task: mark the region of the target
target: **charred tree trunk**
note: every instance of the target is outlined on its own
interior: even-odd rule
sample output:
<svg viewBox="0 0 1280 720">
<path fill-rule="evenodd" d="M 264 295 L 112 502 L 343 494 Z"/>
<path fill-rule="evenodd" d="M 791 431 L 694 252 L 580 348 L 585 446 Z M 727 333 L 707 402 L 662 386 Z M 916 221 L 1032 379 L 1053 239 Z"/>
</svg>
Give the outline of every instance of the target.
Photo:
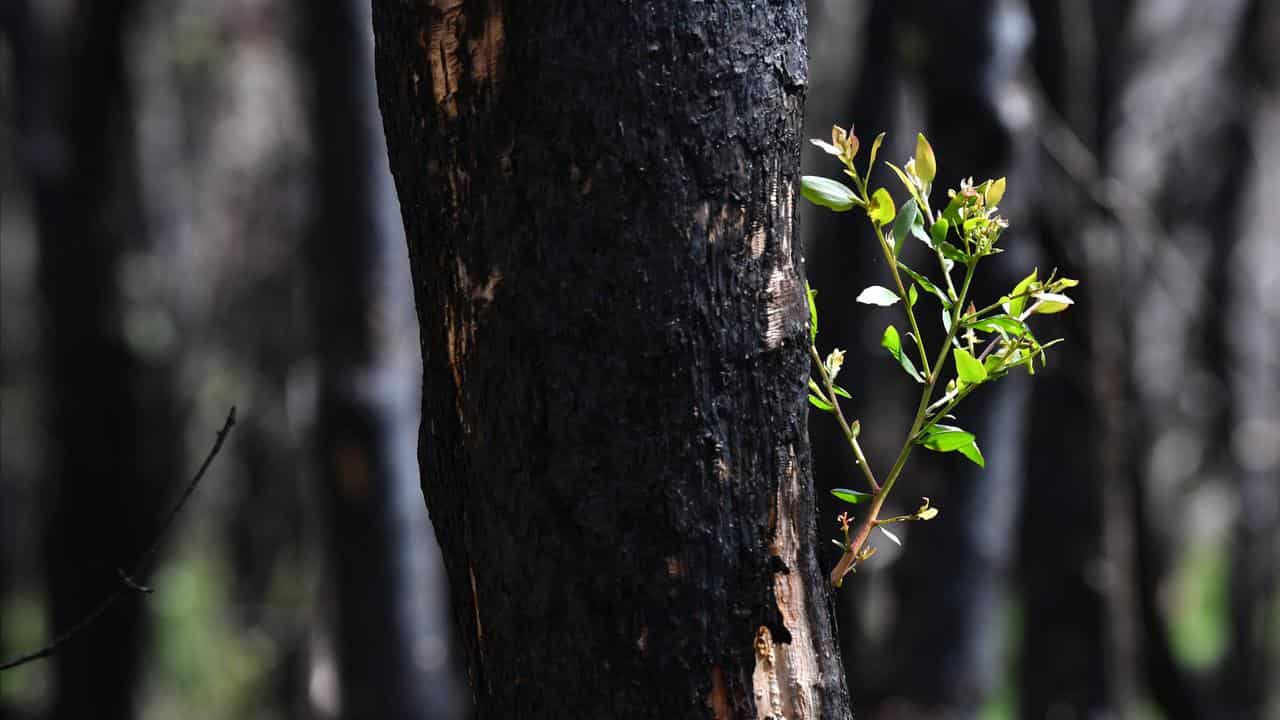
<svg viewBox="0 0 1280 720">
<path fill-rule="evenodd" d="M 343 717 L 419 720 L 460 716 L 460 697 L 450 661 L 444 575 L 429 520 L 423 512 L 415 456 L 421 366 L 417 364 L 417 336 L 404 241 L 376 104 L 369 5 L 361 0 L 317 3 L 305 9 L 309 58 L 314 80 L 313 108 L 318 162 L 318 214 L 308 247 L 311 303 L 321 372 L 317 436 L 322 495 L 329 515 L 330 553 L 337 600 L 336 617 Z"/>
<path fill-rule="evenodd" d="M 805 73 L 804 14 L 800 2 L 703 4 L 437 2 L 412 6 L 389 0 L 373 6 L 380 98 L 408 239 L 426 366 L 420 455 L 424 489 L 444 555 L 479 717 L 728 717 L 848 718 L 849 712 L 815 541 L 804 406 L 807 324 L 792 223 Z"/>
</svg>

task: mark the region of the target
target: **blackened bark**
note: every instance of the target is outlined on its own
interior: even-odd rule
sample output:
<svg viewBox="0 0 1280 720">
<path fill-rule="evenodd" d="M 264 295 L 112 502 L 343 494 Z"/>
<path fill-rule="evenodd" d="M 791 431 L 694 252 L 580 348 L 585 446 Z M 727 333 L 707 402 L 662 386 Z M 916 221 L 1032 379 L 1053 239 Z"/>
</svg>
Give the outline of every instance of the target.
<svg viewBox="0 0 1280 720">
<path fill-rule="evenodd" d="M 404 241 L 376 104 L 369 5 L 359 0 L 313 4 L 306 9 L 308 53 L 312 70 L 318 168 L 318 212 L 307 253 L 317 353 L 321 368 L 317 437 L 322 495 L 329 517 L 330 548 L 337 601 L 337 641 L 344 717 L 419 720 L 460 716 L 460 695 L 450 654 L 443 569 L 422 501 L 415 458 L 421 368 L 416 364 L 416 331 Z"/>
<path fill-rule="evenodd" d="M 799 2 L 702 4 L 436 2 L 412 7 L 391 0 L 374 3 L 379 93 L 409 244 L 425 361 L 424 416 L 420 453 L 424 489 L 444 555 L 479 716 L 560 717 L 849 717 L 848 700 L 834 644 L 824 583 L 816 561 L 804 404 L 807 327 L 792 220 L 805 69 L 803 10 Z"/>
<path fill-rule="evenodd" d="M 67 28 L 47 24 L 51 13 L 33 5 L 22 49 L 22 158 L 33 188 L 40 245 L 39 280 L 45 301 L 51 399 L 51 440 L 55 448 L 45 544 L 52 625 L 56 632 L 68 628 L 120 585 L 116 569 L 133 564 L 151 537 L 164 485 L 177 476 L 177 422 L 163 357 L 142 357 L 125 329 L 125 303 L 118 283 L 127 253 L 145 248 L 139 205 L 134 133 L 123 42 L 133 3 L 93 1 L 74 4 Z M 142 617 L 138 596 L 130 594 L 55 655 L 56 681 L 54 718 L 133 718 L 136 676 L 141 648 Z"/>
</svg>

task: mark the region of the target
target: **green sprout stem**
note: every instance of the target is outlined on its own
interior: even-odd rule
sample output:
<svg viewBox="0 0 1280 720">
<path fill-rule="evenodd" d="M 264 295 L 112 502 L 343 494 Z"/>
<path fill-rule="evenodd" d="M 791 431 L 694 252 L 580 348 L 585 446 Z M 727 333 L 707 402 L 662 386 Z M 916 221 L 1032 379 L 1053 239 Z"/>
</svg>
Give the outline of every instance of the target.
<svg viewBox="0 0 1280 720">
<path fill-rule="evenodd" d="M 881 228 L 878 223 L 872 222 L 878 240 L 896 286 L 899 297 L 903 305 L 926 375 L 931 372 L 931 368 L 928 364 L 928 358 L 908 294 L 901 279 L 896 258 L 885 237 Z"/>
<path fill-rule="evenodd" d="M 839 399 L 850 396 L 834 383 L 843 355 L 836 351 L 824 361 L 816 343 L 817 313 L 813 292 L 806 287 L 812 320 L 809 352 L 818 377 L 809 381 L 812 405 L 834 415 L 867 481 L 871 494 L 848 490 L 833 491 L 842 501 L 867 508 L 857 523 L 844 512 L 838 517 L 844 541 L 833 541 L 845 551 L 829 578 L 834 587 L 877 551 L 868 541 L 873 528 L 893 523 L 933 519 L 939 512 L 927 500 L 915 513 L 882 518 L 881 513 L 916 444 L 938 452 L 958 451 L 979 466 L 986 464 L 971 432 L 938 423 L 979 386 L 1023 365 L 1033 375 L 1035 361 L 1043 363 L 1046 349 L 1060 341 L 1040 344 L 1025 323 L 1032 315 L 1059 313 L 1074 302 L 1061 292 L 1078 284 L 1077 280 L 1058 276 L 1056 270 L 1042 280 L 1036 270 L 1015 285 L 1012 292 L 978 311 L 968 300 L 977 265 L 982 258 L 1001 251 L 994 247 L 1008 222 L 996 212 L 1007 187 L 1005 178 L 990 179 L 976 186 L 970 177 L 949 193 L 946 211 L 935 213 L 928 200 L 938 165 L 926 137 L 918 134 L 915 155 L 901 167 L 887 162 L 912 196 L 894 209 L 892 198 L 883 187 L 871 194 L 868 181 L 884 136 L 882 132 L 872 144 L 866 172 L 859 173 L 854 163 L 860 143 L 852 131 L 833 127 L 831 142 L 814 139 L 813 143 L 841 161 L 854 186 L 819 176 L 803 176 L 800 189 L 808 200 L 839 213 L 861 208 L 871 223 L 908 324 L 923 372 L 918 372 L 894 325 L 887 326 L 881 343 L 922 387 L 914 418 L 892 465 L 879 484 L 858 441 L 861 423 L 847 421 Z M 942 305 L 945 337 L 932 362 L 913 307 L 917 287 L 938 297 Z M 916 223 L 926 221 L 928 237 L 922 237 L 937 259 L 946 282 L 930 280 L 897 261 L 907 234 L 921 235 Z M 948 355 L 954 360 L 955 376 L 939 394 L 944 374 L 951 366 Z M 864 301 L 883 306 L 882 292 L 896 293 L 881 287 Z M 953 272 L 959 264 L 966 268 L 958 291 Z M 884 228 L 896 218 L 901 227 L 890 238 Z M 953 228 L 960 241 L 954 245 L 946 239 Z M 910 274 L 911 285 L 902 281 L 901 272 Z"/>
<path fill-rule="evenodd" d="M 926 415 L 936 385 L 941 377 L 947 353 L 960 327 L 959 319 L 967 297 L 978 261 L 974 259 L 967 266 L 965 278 L 957 300 L 953 307 L 953 317 L 949 330 L 935 361 L 928 372 L 928 379 L 923 389 L 910 430 L 882 486 L 875 490 L 873 499 L 866 515 L 845 547 L 845 551 L 840 561 L 832 571 L 830 579 L 832 584 L 838 587 L 847 573 L 854 568 L 873 528 L 877 526 L 879 515 L 888 496 L 899 478 L 922 430 L 926 429 Z M 817 349 L 811 345 L 811 354 L 825 379 L 825 371 Z M 930 426 L 946 413 L 939 413 L 929 422 Z M 871 471 L 864 461 L 859 461 L 869 475 Z"/>
<path fill-rule="evenodd" d="M 858 464 L 862 469 L 871 491 L 875 493 L 879 491 L 880 487 L 858 442 L 858 434 L 853 429 L 844 416 L 839 403 L 839 398 L 834 389 L 834 383 L 815 345 L 810 343 L 810 355 L 819 373 L 825 395 L 821 399 L 827 402 L 832 406 L 836 419 L 854 454 Z"/>
</svg>

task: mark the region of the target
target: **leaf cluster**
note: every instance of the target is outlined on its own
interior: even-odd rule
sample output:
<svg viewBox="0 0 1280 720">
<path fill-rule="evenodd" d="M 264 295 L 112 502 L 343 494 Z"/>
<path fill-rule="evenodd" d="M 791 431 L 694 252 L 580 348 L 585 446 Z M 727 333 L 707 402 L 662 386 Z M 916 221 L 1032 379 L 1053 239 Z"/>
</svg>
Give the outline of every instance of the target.
<svg viewBox="0 0 1280 720">
<path fill-rule="evenodd" d="M 841 162 L 847 182 L 827 177 L 803 176 L 801 194 L 815 204 L 839 213 L 861 210 L 872 227 L 889 272 L 888 285 L 871 285 L 858 293 L 857 302 L 877 307 L 900 306 L 908 329 L 901 331 L 891 322 L 883 332 L 881 345 L 922 392 L 915 416 L 900 453 L 881 486 L 868 466 L 858 441 L 862 423 L 845 419 L 839 398 L 852 399 L 849 391 L 835 383 L 845 356 L 838 348 L 824 358 L 817 349 L 818 317 L 816 290 L 808 289 L 811 351 L 816 376 L 809 381 L 811 405 L 836 417 L 867 480 L 870 492 L 838 489 L 835 497 L 852 504 L 871 503 L 865 519 L 855 532 L 847 515 L 842 515 L 845 556 L 832 575 L 833 585 L 875 550 L 865 544 L 871 528 L 878 528 L 897 541 L 882 525 L 891 522 L 932 519 L 938 511 L 927 503 L 915 514 L 886 519 L 877 517 L 886 497 L 897 481 L 914 446 L 937 452 L 956 452 L 980 466 L 986 465 L 974 434 L 942 420 L 953 420 L 956 406 L 979 386 L 1001 379 L 1019 367 L 1034 375 L 1036 363 L 1046 363 L 1046 350 L 1060 340 L 1040 343 L 1028 323 L 1034 316 L 1064 312 L 1074 301 L 1064 293 L 1078 284 L 1076 280 L 1033 271 L 997 300 L 978 310 L 968 295 L 980 261 L 1003 251 L 998 245 L 1009 222 L 998 211 L 1008 185 L 1004 177 L 975 183 L 971 177 L 947 192 L 947 203 L 936 213 L 930 202 L 938 161 L 925 135 L 918 135 L 914 155 L 901 166 L 886 162 L 907 194 L 898 204 L 887 188 L 870 189 L 868 179 L 885 136 L 882 132 L 872 143 L 864 171 L 855 164 L 861 145 L 853 131 L 835 126 L 830 140 L 810 141 Z M 944 342 L 930 353 L 918 325 L 917 302 L 927 296 L 937 303 Z M 935 263 L 933 271 L 912 269 L 902 258 L 910 237 L 923 245 L 926 263 Z"/>
</svg>

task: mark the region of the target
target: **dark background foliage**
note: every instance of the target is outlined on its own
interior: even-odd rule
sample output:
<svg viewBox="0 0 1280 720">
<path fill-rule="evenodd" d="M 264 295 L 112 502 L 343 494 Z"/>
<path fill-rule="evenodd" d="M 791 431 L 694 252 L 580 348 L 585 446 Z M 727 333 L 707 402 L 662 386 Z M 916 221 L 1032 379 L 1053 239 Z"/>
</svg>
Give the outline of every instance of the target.
<svg viewBox="0 0 1280 720">
<path fill-rule="evenodd" d="M 0 640 L 5 657 L 39 645 L 116 587 L 115 568 L 131 566 L 233 403 L 242 421 L 147 579 L 157 592 L 122 603 L 56 659 L 0 675 L 0 717 L 460 717 L 464 706 L 415 459 L 420 368 L 406 256 L 375 105 L 367 7 L 358 2 L 13 0 L 0 7 Z M 1009 176 L 1005 208 L 1013 224 L 978 296 L 994 298 L 1033 265 L 1083 279 L 1075 310 L 1053 321 L 1064 342 L 1036 380 L 1012 379 L 962 410 L 989 460 L 981 473 L 952 458 L 916 456 L 896 498 L 907 509 L 928 494 L 943 514 L 906 534 L 906 552 L 883 551 L 838 594 L 837 610 L 851 691 L 861 717 L 1273 717 L 1280 713 L 1280 370 L 1280 247 L 1274 229 L 1280 225 L 1280 7 L 1265 0 L 878 2 L 810 0 L 809 136 L 828 137 L 831 123 L 855 124 L 863 141 L 888 130 L 884 159 L 907 158 L 916 130 L 927 132 L 939 157 L 939 188 L 968 177 Z M 807 273 L 820 292 L 824 340 L 851 349 L 845 370 L 872 463 L 885 465 L 909 420 L 909 387 L 876 347 L 885 316 L 852 300 L 884 268 L 853 218 L 806 211 Z M 825 416 L 811 422 L 819 488 L 849 485 L 856 473 Z M 830 173 L 829 158 L 806 147 L 805 173 Z M 836 504 L 823 501 L 818 527 L 834 538 Z"/>
</svg>

